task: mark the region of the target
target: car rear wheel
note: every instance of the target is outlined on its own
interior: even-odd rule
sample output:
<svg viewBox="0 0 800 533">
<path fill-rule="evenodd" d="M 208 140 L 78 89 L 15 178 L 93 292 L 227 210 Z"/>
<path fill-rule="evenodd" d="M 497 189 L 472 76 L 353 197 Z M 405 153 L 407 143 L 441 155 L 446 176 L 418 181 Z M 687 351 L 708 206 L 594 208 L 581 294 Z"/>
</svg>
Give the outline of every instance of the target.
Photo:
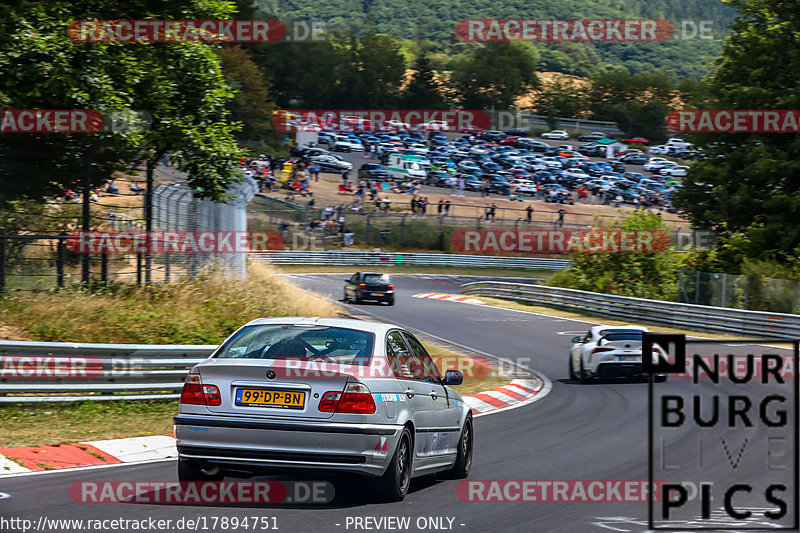
<svg viewBox="0 0 800 533">
<path fill-rule="evenodd" d="M 196 463 L 187 461 L 178 461 L 178 478 L 180 482 L 193 481 L 221 481 L 224 477 L 222 470 L 218 466 L 213 466 L 206 468 L 199 467 Z"/>
<path fill-rule="evenodd" d="M 580 366 L 580 372 L 578 376 L 578 379 L 580 383 L 585 384 L 589 382 L 589 376 L 588 372 L 587 372 L 584 367 L 583 360 L 581 357 Z"/>
<path fill-rule="evenodd" d="M 445 473 L 445 477 L 452 479 L 463 479 L 467 477 L 471 468 L 473 453 L 473 442 L 472 417 L 468 416 L 461 433 L 461 435 L 458 446 L 457 458 L 452 468 Z"/>
<path fill-rule="evenodd" d="M 391 306 L 392 304 L 393 306 L 395 302 L 394 297 L 395 296 L 392 296 L 386 300 L 387 304 Z"/>
<path fill-rule="evenodd" d="M 574 370 L 572 357 L 571 354 L 568 360 L 569 366 L 569 378 L 574 381 L 577 381 L 577 377 Z"/>
<path fill-rule="evenodd" d="M 380 479 L 379 491 L 383 501 L 394 502 L 403 500 L 407 493 L 410 485 L 412 461 L 412 442 L 411 435 L 408 428 L 404 428 L 397 447 L 390 463 L 385 473 Z"/>
</svg>

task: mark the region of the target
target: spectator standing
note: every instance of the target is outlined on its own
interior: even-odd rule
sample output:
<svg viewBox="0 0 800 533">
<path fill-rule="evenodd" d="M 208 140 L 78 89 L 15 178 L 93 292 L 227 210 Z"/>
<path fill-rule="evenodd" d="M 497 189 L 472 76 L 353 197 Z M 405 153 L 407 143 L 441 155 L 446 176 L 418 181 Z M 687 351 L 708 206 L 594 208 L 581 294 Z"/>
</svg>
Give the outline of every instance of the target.
<svg viewBox="0 0 800 533">
<path fill-rule="evenodd" d="M 485 208 L 485 220 L 489 221 L 491 216 L 491 207 L 487 205 Z"/>
<path fill-rule="evenodd" d="M 447 216 L 448 216 L 450 211 L 451 203 L 449 200 L 445 200 L 444 207 L 444 215 Z"/>
<path fill-rule="evenodd" d="M 444 200 L 442 199 L 440 199 L 438 203 L 437 209 L 437 213 L 440 217 L 443 213 L 444 205 Z"/>
<path fill-rule="evenodd" d="M 426 213 L 428 202 L 428 197 L 423 197 L 425 198 L 421 198 L 418 202 L 418 206 L 422 215 L 426 215 Z"/>
<path fill-rule="evenodd" d="M 463 178 L 458 176 L 457 181 L 458 195 L 459 197 L 463 197 L 465 182 Z"/>
<path fill-rule="evenodd" d="M 482 197 L 489 197 L 489 183 L 488 179 L 484 178 L 483 177 L 481 185 Z"/>
<path fill-rule="evenodd" d="M 530 224 L 532 223 L 532 215 L 534 210 L 530 204 L 526 209 L 526 215 L 527 223 Z"/>
<path fill-rule="evenodd" d="M 492 222 L 495 222 L 496 212 L 497 206 L 494 204 L 496 203 L 492 203 L 490 207 L 490 211 L 489 212 L 491 219 Z"/>
<path fill-rule="evenodd" d="M 558 211 L 558 225 L 559 227 L 563 227 L 564 223 L 564 219 L 566 214 L 566 209 L 562 206 Z"/>
</svg>

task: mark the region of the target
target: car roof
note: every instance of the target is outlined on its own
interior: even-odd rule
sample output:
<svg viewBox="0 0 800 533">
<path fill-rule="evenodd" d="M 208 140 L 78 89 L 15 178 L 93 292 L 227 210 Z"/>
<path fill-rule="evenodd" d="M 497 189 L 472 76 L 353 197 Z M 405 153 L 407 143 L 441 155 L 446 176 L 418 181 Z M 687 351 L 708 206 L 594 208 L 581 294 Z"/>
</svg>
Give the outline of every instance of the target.
<svg viewBox="0 0 800 533">
<path fill-rule="evenodd" d="M 606 330 L 633 330 L 645 332 L 650 331 L 647 327 L 635 325 L 614 326 L 604 325 L 597 326 L 592 326 L 591 330 L 593 334 L 598 334 L 599 331 Z"/>
<path fill-rule="evenodd" d="M 395 325 L 376 322 L 353 319 L 322 317 L 296 317 L 281 317 L 259 318 L 252 320 L 246 324 L 247 326 L 254 325 L 311 325 L 337 327 L 370 332 L 377 332 L 400 327 Z"/>
</svg>

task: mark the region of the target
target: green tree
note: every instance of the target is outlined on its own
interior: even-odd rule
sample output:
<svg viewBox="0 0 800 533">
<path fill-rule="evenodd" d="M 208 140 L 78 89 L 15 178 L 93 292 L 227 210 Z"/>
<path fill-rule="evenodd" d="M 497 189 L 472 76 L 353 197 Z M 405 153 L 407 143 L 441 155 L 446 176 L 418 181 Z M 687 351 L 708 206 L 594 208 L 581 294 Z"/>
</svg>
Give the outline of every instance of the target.
<svg viewBox="0 0 800 533">
<path fill-rule="evenodd" d="M 221 66 L 227 82 L 237 94 L 229 103 L 232 120 L 241 122 L 243 126 L 239 136 L 243 139 L 261 139 L 269 132 L 274 130 L 272 122 L 273 114 L 276 108 L 269 95 L 269 81 L 253 61 L 249 53 L 238 45 L 222 47 L 217 52 L 221 60 Z"/>
<path fill-rule="evenodd" d="M 677 274 L 681 263 L 672 249 L 664 251 L 644 252 L 583 252 L 573 254 L 574 263 L 570 270 L 557 273 L 550 280 L 550 285 L 568 288 L 626 296 L 674 301 L 677 291 Z M 651 213 L 636 213 L 620 221 L 604 224 L 594 229 L 601 230 L 654 231 L 654 242 L 664 238 L 671 229 L 659 216 Z"/>
<path fill-rule="evenodd" d="M 404 107 L 420 109 L 443 109 L 447 108 L 447 104 L 443 95 L 441 85 L 437 79 L 431 60 L 426 51 L 423 50 L 418 57 L 413 67 L 414 72 L 402 95 L 402 103 Z"/>
<path fill-rule="evenodd" d="M 656 98 L 645 102 L 630 102 L 612 107 L 608 112 L 609 119 L 615 121 L 618 128 L 624 132 L 627 137 L 640 136 L 645 137 L 653 144 L 660 144 L 666 140 L 666 133 L 664 125 L 665 119 L 670 109 L 666 103 Z"/>
<path fill-rule="evenodd" d="M 0 101 L 0 109 L 91 109 L 105 112 L 143 110 L 151 113 L 153 120 L 149 130 L 85 134 L 0 134 L 0 180 L 4 180 L 3 199 L 49 197 L 74 184 L 85 173 L 89 159 L 97 163 L 92 172 L 93 184 L 103 183 L 114 171 L 124 167 L 139 152 L 149 149 L 159 152 L 171 149 L 183 149 L 186 155 L 186 169 L 193 174 L 190 183 L 200 196 L 219 199 L 235 176 L 234 170 L 237 151 L 233 134 L 236 128 L 229 120 L 226 105 L 232 94 L 222 75 L 214 49 L 217 45 L 194 43 L 149 44 L 99 43 L 77 43 L 70 40 L 66 27 L 74 19 L 119 19 L 121 11 L 130 19 L 217 19 L 230 17 L 230 4 L 224 0 L 165 1 L 154 4 L 146 0 L 106 1 L 60 1 L 19 0 L 0 6 Z"/>
<path fill-rule="evenodd" d="M 704 148 L 705 158 L 693 164 L 675 203 L 699 227 L 716 231 L 723 237 L 743 236 L 750 242 L 746 252 L 752 257 L 774 257 L 785 260 L 797 254 L 800 247 L 800 226 L 797 222 L 800 211 L 800 137 L 795 133 L 727 133 L 723 134 L 697 134 L 689 137 Z M 714 73 L 707 82 L 713 99 L 708 108 L 733 109 L 800 109 L 800 93 L 797 89 L 797 74 L 800 70 L 800 16 L 795 6 L 778 0 L 731 0 L 740 14 L 725 45 L 723 55 L 716 60 Z"/>
<path fill-rule="evenodd" d="M 586 98 L 586 91 L 584 87 L 571 78 L 564 76 L 558 76 L 547 82 L 537 94 L 534 106 L 535 111 L 539 114 L 548 114 L 552 112 L 556 117 L 578 117 L 585 112 L 588 105 Z"/>
<path fill-rule="evenodd" d="M 512 108 L 517 98 L 540 85 L 536 72 L 538 57 L 534 49 L 519 43 L 509 42 L 489 42 L 483 45 L 475 47 L 471 53 L 457 61 L 451 76 L 453 87 L 458 90 L 462 98 L 461 105 L 466 108 L 477 109 L 488 109 L 494 106 L 500 109 Z"/>
</svg>

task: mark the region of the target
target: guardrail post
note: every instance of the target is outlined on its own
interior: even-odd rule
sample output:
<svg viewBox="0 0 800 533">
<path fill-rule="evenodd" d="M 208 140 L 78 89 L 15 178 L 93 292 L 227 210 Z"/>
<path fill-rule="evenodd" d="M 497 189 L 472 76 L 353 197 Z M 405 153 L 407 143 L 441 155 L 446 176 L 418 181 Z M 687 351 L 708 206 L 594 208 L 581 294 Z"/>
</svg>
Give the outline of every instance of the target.
<svg viewBox="0 0 800 533">
<path fill-rule="evenodd" d="M 56 262 L 57 282 L 57 287 L 62 288 L 64 285 L 64 274 L 65 252 L 65 241 L 62 239 L 58 239 L 57 244 Z"/>
<path fill-rule="evenodd" d="M 101 281 L 103 285 L 107 285 L 108 281 L 108 253 L 101 253 Z"/>
<path fill-rule="evenodd" d="M 170 283 L 171 275 L 171 254 L 166 254 L 164 257 L 164 279 L 165 283 Z"/>
<path fill-rule="evenodd" d="M 137 285 L 140 286 L 142 285 L 142 252 L 138 252 L 136 255 L 136 269 Z"/>
<path fill-rule="evenodd" d="M 721 306 L 723 307 L 727 307 L 726 289 L 727 283 L 727 274 L 723 273 L 722 274 L 722 279 L 721 302 Z"/>
</svg>

